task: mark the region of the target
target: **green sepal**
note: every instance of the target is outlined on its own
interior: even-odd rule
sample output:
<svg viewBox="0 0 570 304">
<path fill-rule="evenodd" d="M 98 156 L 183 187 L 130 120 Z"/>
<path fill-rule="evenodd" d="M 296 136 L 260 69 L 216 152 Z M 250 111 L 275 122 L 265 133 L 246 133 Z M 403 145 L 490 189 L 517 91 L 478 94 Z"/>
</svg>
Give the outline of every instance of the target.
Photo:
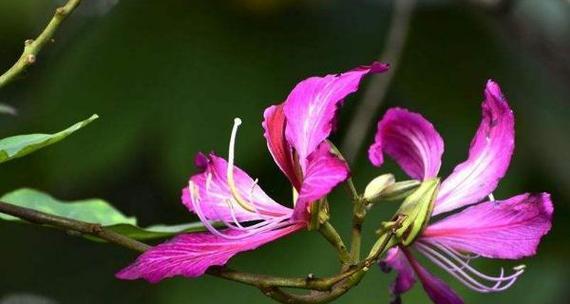
<svg viewBox="0 0 570 304">
<path fill-rule="evenodd" d="M 406 198 L 396 214 L 395 218 L 400 217 L 404 217 L 401 227 L 397 231 L 396 235 L 400 242 L 405 246 L 412 244 L 415 240 L 423 231 L 429 222 L 439 187 L 440 182 L 439 178 L 423 181 L 419 187 L 410 195 Z"/>
<path fill-rule="evenodd" d="M 330 218 L 329 213 L 328 202 L 325 197 L 313 203 L 310 206 L 310 221 L 308 226 L 308 230 L 318 230 L 321 224 L 325 222 Z"/>
</svg>

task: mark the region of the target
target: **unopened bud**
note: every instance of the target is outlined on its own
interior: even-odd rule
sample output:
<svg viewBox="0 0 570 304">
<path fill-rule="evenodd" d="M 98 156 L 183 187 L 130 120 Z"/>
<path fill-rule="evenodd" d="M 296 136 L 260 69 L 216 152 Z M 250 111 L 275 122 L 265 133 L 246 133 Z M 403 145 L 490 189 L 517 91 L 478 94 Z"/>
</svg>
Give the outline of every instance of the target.
<svg viewBox="0 0 570 304">
<path fill-rule="evenodd" d="M 398 200 L 403 199 L 410 195 L 420 186 L 421 182 L 417 180 L 409 180 L 405 181 L 398 182 L 388 186 L 380 195 L 379 199 L 388 200 Z"/>
<path fill-rule="evenodd" d="M 395 183 L 395 177 L 391 174 L 384 174 L 375 178 L 366 186 L 363 197 L 366 201 L 371 202 L 377 200 L 387 188 Z"/>
</svg>

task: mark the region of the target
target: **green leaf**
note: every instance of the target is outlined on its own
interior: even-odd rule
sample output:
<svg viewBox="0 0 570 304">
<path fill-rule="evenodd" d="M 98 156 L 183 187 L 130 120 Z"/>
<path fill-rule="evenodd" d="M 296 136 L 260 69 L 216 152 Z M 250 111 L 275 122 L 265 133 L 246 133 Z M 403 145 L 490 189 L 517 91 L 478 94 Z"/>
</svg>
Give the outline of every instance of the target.
<svg viewBox="0 0 570 304">
<path fill-rule="evenodd" d="M 8 161 L 17 158 L 22 157 L 35 151 L 60 141 L 80 129 L 92 122 L 94 120 L 98 118 L 98 115 L 92 115 L 91 117 L 83 121 L 77 123 L 64 130 L 54 134 L 35 134 L 19 135 L 2 139 L 0 141 L 0 163 Z"/>
<path fill-rule="evenodd" d="M 183 232 L 194 232 L 205 231 L 204 225 L 201 222 L 168 226 L 166 225 L 156 225 L 144 228 L 138 227 L 136 218 L 126 216 L 107 202 L 100 199 L 92 199 L 77 201 L 60 201 L 45 193 L 36 190 L 23 188 L 6 194 L 0 198 L 1 201 L 15 205 L 32 209 L 38 211 L 85 222 L 101 224 L 105 228 L 135 239 L 144 240 L 168 237 Z M 18 218 L 0 213 L 0 220 L 24 222 Z M 87 237 L 93 239 L 93 237 Z"/>
</svg>

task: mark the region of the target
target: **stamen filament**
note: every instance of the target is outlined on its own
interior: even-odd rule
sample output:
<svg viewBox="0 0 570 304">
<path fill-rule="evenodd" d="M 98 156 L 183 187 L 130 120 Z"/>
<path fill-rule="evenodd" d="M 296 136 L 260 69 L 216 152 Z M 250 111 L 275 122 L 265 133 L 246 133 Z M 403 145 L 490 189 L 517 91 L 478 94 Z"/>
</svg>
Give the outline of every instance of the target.
<svg viewBox="0 0 570 304">
<path fill-rule="evenodd" d="M 234 224 L 230 223 L 222 216 L 216 216 L 229 228 L 235 230 L 244 231 L 244 233 L 236 235 L 231 235 L 227 233 L 224 233 L 212 225 L 207 217 L 204 213 L 200 203 L 200 199 L 197 186 L 190 180 L 188 185 L 191 197 L 192 206 L 195 213 L 209 231 L 214 234 L 225 239 L 236 240 L 242 239 L 253 235 L 259 233 L 281 228 L 288 226 L 290 222 L 286 220 L 290 217 L 286 215 L 279 217 L 274 217 L 251 226 L 245 227 L 238 223 L 235 213 L 232 217 Z M 215 208 L 213 212 L 217 212 Z"/>
<path fill-rule="evenodd" d="M 247 201 L 242 197 L 237 188 L 235 184 L 234 176 L 233 172 L 234 166 L 234 155 L 237 132 L 238 127 L 240 126 L 242 122 L 240 118 L 235 118 L 234 123 L 231 134 L 229 145 L 228 157 L 227 178 L 228 185 L 230 189 L 232 195 L 236 202 L 244 209 L 250 212 L 256 212 L 254 207 Z"/>
<path fill-rule="evenodd" d="M 504 277 L 504 270 L 502 267 L 500 277 L 494 277 L 483 274 L 472 267 L 468 262 L 474 257 L 462 255 L 453 249 L 438 243 L 429 243 L 452 258 L 456 263 L 447 258 L 439 252 L 429 247 L 427 243 L 417 242 L 415 248 L 421 253 L 437 265 L 456 278 L 467 287 L 476 291 L 484 293 L 502 291 L 510 287 L 524 271 L 524 265 L 518 266 L 512 269 L 516 272 L 510 276 Z M 492 287 L 482 284 L 466 272 L 464 270 L 469 272 L 479 278 L 491 282 L 496 282 Z M 467 260 L 466 262 L 461 257 Z M 501 286 L 504 282 L 506 284 Z"/>
</svg>

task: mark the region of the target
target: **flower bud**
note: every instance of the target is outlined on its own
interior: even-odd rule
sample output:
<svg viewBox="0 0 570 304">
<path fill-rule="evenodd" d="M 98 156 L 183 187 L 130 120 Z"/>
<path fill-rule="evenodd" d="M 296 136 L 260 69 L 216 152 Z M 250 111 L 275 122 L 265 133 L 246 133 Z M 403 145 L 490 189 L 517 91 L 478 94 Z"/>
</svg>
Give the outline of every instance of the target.
<svg viewBox="0 0 570 304">
<path fill-rule="evenodd" d="M 380 195 L 378 199 L 387 200 L 398 200 L 406 198 L 410 195 L 420 186 L 421 182 L 417 180 L 406 180 L 408 181 L 403 181 L 392 184 L 385 188 Z"/>
<path fill-rule="evenodd" d="M 378 199 L 387 188 L 395 183 L 395 177 L 391 174 L 384 174 L 375 178 L 366 186 L 363 197 L 366 201 L 371 202 Z"/>
</svg>

